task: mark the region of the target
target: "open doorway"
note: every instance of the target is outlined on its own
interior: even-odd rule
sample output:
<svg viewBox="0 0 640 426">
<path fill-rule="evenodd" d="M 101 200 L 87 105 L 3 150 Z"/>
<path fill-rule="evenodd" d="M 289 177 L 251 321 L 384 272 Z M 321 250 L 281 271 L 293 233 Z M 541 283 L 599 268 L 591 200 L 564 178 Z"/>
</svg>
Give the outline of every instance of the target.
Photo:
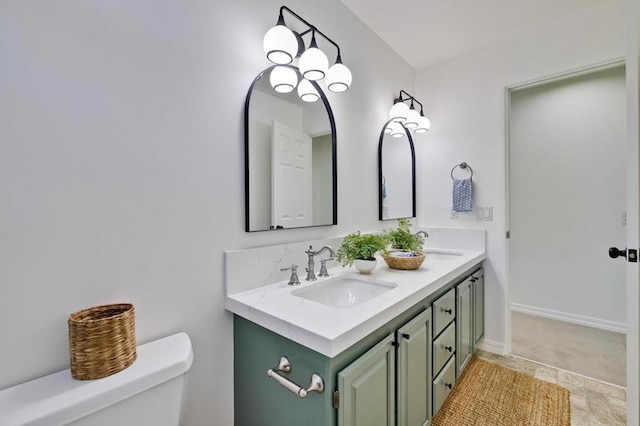
<svg viewBox="0 0 640 426">
<path fill-rule="evenodd" d="M 607 255 L 608 246 L 617 245 L 624 247 L 626 237 L 626 95 L 624 62 L 616 62 L 599 67 L 512 88 L 508 91 L 509 101 L 508 190 L 509 240 L 508 248 L 510 295 L 511 353 L 519 356 L 620 386 L 626 386 L 626 323 L 625 300 L 626 284 L 624 263 L 611 261 Z"/>
</svg>

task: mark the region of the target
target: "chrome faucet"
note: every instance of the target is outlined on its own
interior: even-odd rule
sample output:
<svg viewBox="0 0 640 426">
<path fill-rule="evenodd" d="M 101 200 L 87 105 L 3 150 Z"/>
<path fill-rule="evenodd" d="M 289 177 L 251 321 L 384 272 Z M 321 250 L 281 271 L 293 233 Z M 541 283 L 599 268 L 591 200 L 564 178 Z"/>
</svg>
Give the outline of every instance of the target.
<svg viewBox="0 0 640 426">
<path fill-rule="evenodd" d="M 308 250 L 304 253 L 308 255 L 308 265 L 306 269 L 307 274 L 306 281 L 313 281 L 317 280 L 314 269 L 315 268 L 314 257 L 315 256 L 320 254 L 326 250 L 328 250 L 332 259 L 336 255 L 332 247 L 328 246 L 324 246 L 320 249 L 314 252 L 312 245 L 310 245 Z M 328 276 L 326 268 L 323 261 L 323 266 L 325 266 L 321 271 L 321 276 Z"/>
<path fill-rule="evenodd" d="M 416 236 L 421 234 L 425 237 L 423 238 L 428 238 L 429 236 L 427 232 L 422 230 L 415 233 Z"/>
</svg>

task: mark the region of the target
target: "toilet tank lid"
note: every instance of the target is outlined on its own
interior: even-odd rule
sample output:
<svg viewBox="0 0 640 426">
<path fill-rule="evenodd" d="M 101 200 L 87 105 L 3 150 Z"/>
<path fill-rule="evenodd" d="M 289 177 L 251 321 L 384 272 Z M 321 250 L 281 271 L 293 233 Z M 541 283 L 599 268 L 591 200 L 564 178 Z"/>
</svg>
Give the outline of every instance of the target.
<svg viewBox="0 0 640 426">
<path fill-rule="evenodd" d="M 186 373 L 193 362 L 193 353 L 190 339 L 186 333 L 178 333 L 137 347 L 137 359 L 131 366 L 120 372 L 102 379 L 82 381 L 73 379 L 68 369 L 5 389 L 0 392 L 0 425 L 5 426 L 47 426 L 64 425 Z"/>
</svg>

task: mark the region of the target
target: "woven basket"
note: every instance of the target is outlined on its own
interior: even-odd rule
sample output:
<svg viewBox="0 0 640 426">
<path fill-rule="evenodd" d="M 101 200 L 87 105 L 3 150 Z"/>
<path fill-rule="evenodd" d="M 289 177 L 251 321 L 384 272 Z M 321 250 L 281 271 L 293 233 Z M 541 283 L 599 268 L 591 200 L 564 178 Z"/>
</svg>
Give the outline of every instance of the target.
<svg viewBox="0 0 640 426">
<path fill-rule="evenodd" d="M 94 307 L 74 313 L 68 319 L 69 335 L 69 346 L 71 370 L 72 377 L 79 380 L 89 380 L 105 377 L 121 371 L 131 365 L 136 359 L 135 317 L 133 304 L 114 304 Z"/>
<path fill-rule="evenodd" d="M 383 258 L 390 268 L 394 269 L 405 270 L 413 270 L 419 268 L 425 259 L 426 255 L 422 252 L 415 252 L 416 256 L 408 257 L 399 257 L 388 255 L 382 254 Z"/>
</svg>

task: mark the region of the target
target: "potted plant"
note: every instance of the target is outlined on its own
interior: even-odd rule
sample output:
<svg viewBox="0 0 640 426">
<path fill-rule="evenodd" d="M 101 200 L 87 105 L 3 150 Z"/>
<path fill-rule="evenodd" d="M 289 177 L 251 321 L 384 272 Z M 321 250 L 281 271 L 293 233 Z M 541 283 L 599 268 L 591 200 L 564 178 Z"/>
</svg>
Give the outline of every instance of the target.
<svg viewBox="0 0 640 426">
<path fill-rule="evenodd" d="M 410 231 L 411 223 L 407 218 L 398 219 L 398 226 L 394 229 L 385 231 L 385 235 L 392 249 L 391 251 L 385 251 L 382 256 L 390 268 L 407 270 L 416 269 L 421 265 L 425 258 L 425 256 L 422 250 L 426 233 L 422 232 L 418 232 L 414 234 Z"/>
<path fill-rule="evenodd" d="M 344 267 L 354 265 L 358 269 L 360 273 L 367 274 L 371 272 L 375 268 L 377 263 L 374 256 L 377 252 L 386 250 L 388 243 L 386 236 L 382 234 L 362 234 L 358 231 L 345 236 L 336 253 L 337 259 Z"/>
</svg>

